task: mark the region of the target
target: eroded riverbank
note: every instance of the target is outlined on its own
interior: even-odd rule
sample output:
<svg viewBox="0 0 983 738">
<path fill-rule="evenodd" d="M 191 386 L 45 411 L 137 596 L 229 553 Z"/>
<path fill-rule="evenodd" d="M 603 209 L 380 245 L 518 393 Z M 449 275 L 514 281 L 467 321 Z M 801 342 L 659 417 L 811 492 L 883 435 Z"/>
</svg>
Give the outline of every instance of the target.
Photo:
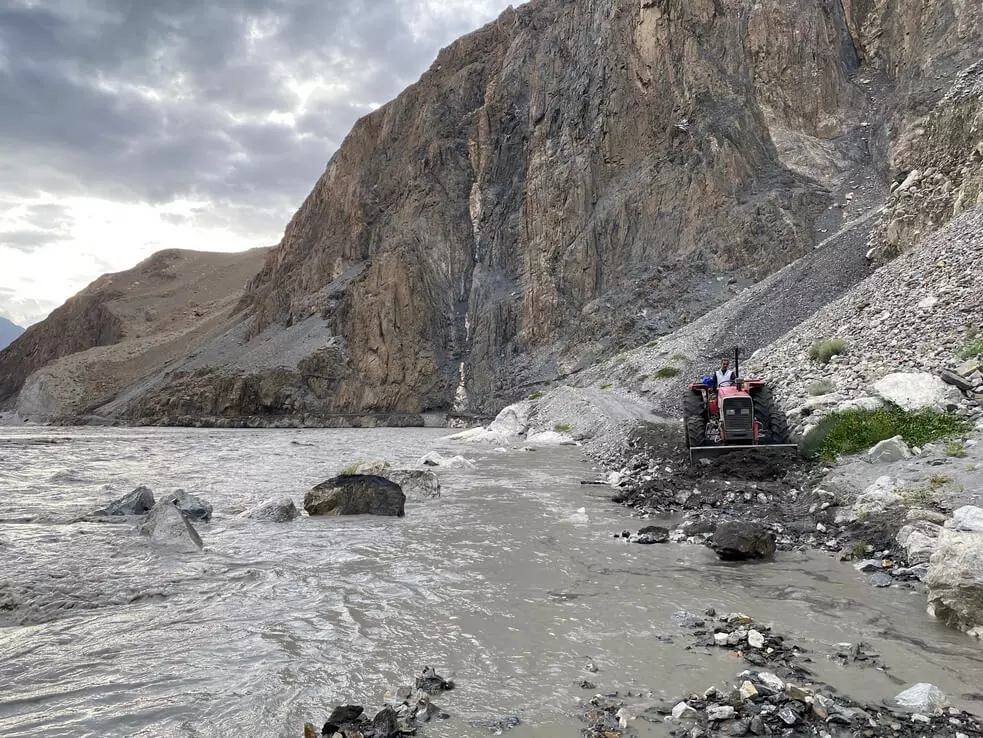
<svg viewBox="0 0 983 738">
<path fill-rule="evenodd" d="M 774 562 L 745 566 L 722 564 L 703 546 L 632 546 L 614 535 L 632 524 L 628 511 L 610 503 L 610 489 L 580 485 L 593 472 L 575 447 L 510 453 L 448 445 L 439 430 L 243 431 L 17 429 L 0 436 L 0 547 L 5 563 L 0 592 L 0 733 L 6 736 L 153 735 L 183 736 L 300 735 L 304 721 L 323 721 L 334 705 L 350 701 L 378 709 L 423 664 L 431 664 L 459 685 L 438 702 L 452 717 L 425 730 L 437 738 L 489 735 L 479 723 L 516 716 L 522 721 L 511 736 L 577 736 L 579 703 L 596 693 L 631 692 L 654 704 L 731 679 L 744 667 L 727 653 L 692 648 L 691 636 L 672 619 L 678 610 L 740 611 L 770 623 L 809 650 L 817 676 L 857 700 L 879 701 L 918 681 L 937 684 L 959 708 L 982 712 L 983 659 L 978 644 L 925 618 L 923 598 L 912 592 L 870 589 L 850 566 L 826 554 L 781 551 Z M 474 468 L 439 469 L 443 497 L 428 503 L 408 503 L 405 519 L 298 520 L 282 525 L 235 519 L 235 513 L 267 497 L 286 494 L 300 501 L 305 490 L 358 458 L 384 458 L 406 466 L 433 448 L 473 458 Z M 67 522 L 142 483 L 164 492 L 180 486 L 207 499 L 216 507 L 213 522 L 198 527 L 206 543 L 203 554 L 178 556 L 151 549 L 129 526 Z M 839 663 L 837 643 L 861 641 L 877 652 L 887 671 Z M 636 733 L 664 734 L 665 726 L 638 724 Z"/>
</svg>

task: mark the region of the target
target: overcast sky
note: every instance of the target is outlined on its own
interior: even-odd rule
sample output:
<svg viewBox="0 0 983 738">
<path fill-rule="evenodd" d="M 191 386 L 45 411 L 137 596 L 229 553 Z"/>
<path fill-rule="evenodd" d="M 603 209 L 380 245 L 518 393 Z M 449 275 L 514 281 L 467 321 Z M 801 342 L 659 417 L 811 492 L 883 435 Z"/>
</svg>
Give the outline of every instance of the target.
<svg viewBox="0 0 983 738">
<path fill-rule="evenodd" d="M 509 5 L 508 0 L 1 0 L 0 5 L 0 314 L 24 326 L 40 319 L 100 274 L 128 268 L 158 249 L 174 247 L 229 251 L 277 243 L 290 216 L 302 201 L 355 120 L 397 95 L 429 66 L 441 46 L 494 18 Z"/>
</svg>

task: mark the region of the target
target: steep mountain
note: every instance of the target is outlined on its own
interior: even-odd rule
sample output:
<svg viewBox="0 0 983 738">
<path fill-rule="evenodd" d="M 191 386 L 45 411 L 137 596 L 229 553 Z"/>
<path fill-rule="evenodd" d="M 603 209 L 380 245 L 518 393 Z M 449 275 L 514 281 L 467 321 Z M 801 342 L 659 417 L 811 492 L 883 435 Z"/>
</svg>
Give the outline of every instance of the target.
<svg viewBox="0 0 983 738">
<path fill-rule="evenodd" d="M 227 327 L 229 316 L 247 281 L 259 271 L 268 248 L 233 254 L 170 250 L 158 252 L 128 271 L 104 275 L 53 312 L 46 320 L 32 326 L 0 354 L 0 407 L 16 408 L 22 416 L 49 419 L 73 419 L 100 405 L 145 374 L 195 350 Z"/>
<path fill-rule="evenodd" d="M 4 317 L 0 316 L 0 350 L 6 347 L 25 331 L 24 329 Z"/>
<path fill-rule="evenodd" d="M 431 68 L 399 97 L 357 123 L 240 299 L 236 324 L 189 356 L 140 381 L 99 412 L 137 422 L 188 422 L 208 418 L 234 423 L 258 416 L 290 416 L 306 422 L 335 413 L 407 412 L 453 407 L 489 412 L 550 380 L 567 377 L 627 347 L 647 344 L 705 314 L 772 273 L 785 300 L 772 304 L 766 289 L 702 333 L 692 350 L 703 353 L 738 330 L 747 351 L 765 345 L 868 275 L 873 263 L 866 255 L 888 258 L 954 215 L 943 200 L 930 212 L 912 203 L 880 213 L 886 198 L 904 199 L 911 168 L 946 151 L 945 173 L 924 175 L 962 207 L 978 194 L 972 149 L 978 139 L 970 94 L 947 94 L 957 75 L 978 60 L 983 41 L 983 7 L 969 0 L 932 0 L 901 4 L 870 0 L 533 0 L 442 50 Z M 821 287 L 800 300 L 802 279 Z"/>
</svg>

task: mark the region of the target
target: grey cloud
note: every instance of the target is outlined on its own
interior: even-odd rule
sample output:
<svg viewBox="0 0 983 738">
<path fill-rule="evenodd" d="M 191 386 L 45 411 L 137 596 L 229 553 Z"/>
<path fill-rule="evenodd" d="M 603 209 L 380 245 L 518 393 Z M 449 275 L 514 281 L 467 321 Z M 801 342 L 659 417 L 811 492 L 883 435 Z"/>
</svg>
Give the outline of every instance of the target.
<svg viewBox="0 0 983 738">
<path fill-rule="evenodd" d="M 10 231 L 0 231 L 0 247 L 7 247 L 24 252 L 29 253 L 51 243 L 61 240 L 65 237 L 56 232 L 49 232 L 41 230 L 14 230 Z"/>
</svg>

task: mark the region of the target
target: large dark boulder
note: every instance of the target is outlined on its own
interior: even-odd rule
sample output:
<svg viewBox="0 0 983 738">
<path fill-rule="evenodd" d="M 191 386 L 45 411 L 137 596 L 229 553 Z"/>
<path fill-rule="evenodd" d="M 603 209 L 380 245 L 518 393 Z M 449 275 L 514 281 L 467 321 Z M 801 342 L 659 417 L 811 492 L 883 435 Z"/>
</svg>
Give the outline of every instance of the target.
<svg viewBox="0 0 983 738">
<path fill-rule="evenodd" d="M 309 515 L 329 516 L 334 515 L 372 515 L 400 517 L 404 515 L 405 495 L 397 484 L 380 476 L 370 475 L 342 475 L 328 480 L 311 489 L 305 496 L 304 506 Z"/>
<path fill-rule="evenodd" d="M 139 486 L 130 493 L 119 499 L 110 503 L 106 508 L 97 511 L 92 515 L 99 516 L 115 516 L 142 515 L 148 513 L 155 505 L 155 500 L 152 490 L 145 486 Z"/>
<path fill-rule="evenodd" d="M 718 524 L 709 545 L 716 553 L 720 559 L 729 561 L 755 559 L 763 559 L 772 557 L 776 551 L 775 537 L 764 525 L 744 522 L 727 522 Z"/>
</svg>

